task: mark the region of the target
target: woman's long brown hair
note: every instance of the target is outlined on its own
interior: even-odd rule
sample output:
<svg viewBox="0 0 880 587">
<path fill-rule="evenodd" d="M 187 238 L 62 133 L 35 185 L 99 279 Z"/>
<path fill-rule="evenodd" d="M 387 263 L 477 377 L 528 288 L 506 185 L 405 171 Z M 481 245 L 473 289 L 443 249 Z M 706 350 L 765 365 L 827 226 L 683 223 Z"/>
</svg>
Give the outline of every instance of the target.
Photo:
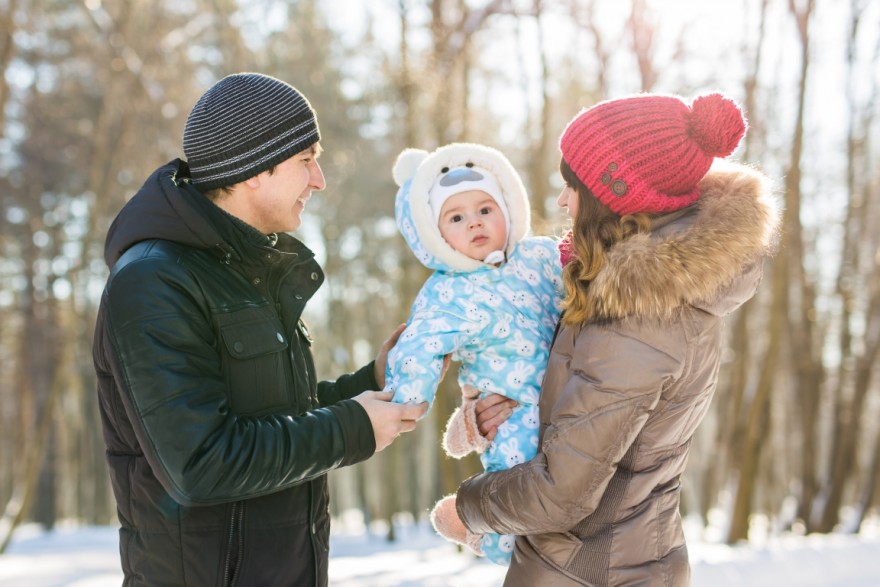
<svg viewBox="0 0 880 587">
<path fill-rule="evenodd" d="M 638 214 L 621 216 L 611 210 L 597 199 L 590 190 L 576 175 L 563 158 L 560 162 L 560 172 L 565 184 L 576 191 L 578 199 L 578 212 L 573 222 L 572 235 L 572 243 L 574 250 L 574 258 L 563 269 L 563 282 L 566 293 L 562 306 L 564 312 L 562 319 L 563 325 L 577 325 L 582 324 L 594 318 L 595 306 L 588 302 L 589 285 L 606 263 L 606 251 L 616 243 L 634 234 L 648 232 L 650 228 L 650 220 L 647 214 Z"/>
</svg>

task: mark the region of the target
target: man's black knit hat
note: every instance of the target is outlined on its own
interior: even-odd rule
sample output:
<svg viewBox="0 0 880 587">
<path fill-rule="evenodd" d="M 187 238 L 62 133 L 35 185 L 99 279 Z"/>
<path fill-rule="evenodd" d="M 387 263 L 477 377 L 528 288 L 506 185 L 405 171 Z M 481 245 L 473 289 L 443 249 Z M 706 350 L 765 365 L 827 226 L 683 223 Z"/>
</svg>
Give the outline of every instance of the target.
<svg viewBox="0 0 880 587">
<path fill-rule="evenodd" d="M 292 86 L 273 77 L 257 73 L 237 73 L 221 79 L 202 96 L 189 114 L 183 134 L 183 149 L 187 158 L 193 184 L 202 191 L 232 185 L 253 177 L 311 146 L 320 140 L 320 136 L 315 113 L 306 98 Z"/>
</svg>

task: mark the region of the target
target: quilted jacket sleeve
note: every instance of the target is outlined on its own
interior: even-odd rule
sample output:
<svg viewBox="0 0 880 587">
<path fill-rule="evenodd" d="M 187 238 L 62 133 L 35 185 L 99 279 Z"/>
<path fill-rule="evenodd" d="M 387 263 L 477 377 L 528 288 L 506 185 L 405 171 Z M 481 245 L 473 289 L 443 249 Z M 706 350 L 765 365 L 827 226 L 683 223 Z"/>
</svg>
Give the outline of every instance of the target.
<svg viewBox="0 0 880 587">
<path fill-rule="evenodd" d="M 556 384 L 559 388 L 538 455 L 530 461 L 505 471 L 479 474 L 466 481 L 459 489 L 457 502 L 460 518 L 472 532 L 524 535 L 564 531 L 594 511 L 622 459 L 657 405 L 664 388 L 680 371 L 680 361 L 638 339 L 614 330 L 587 326 L 578 337 L 571 357 L 551 355 L 551 361 L 569 362 L 565 376 Z"/>
<path fill-rule="evenodd" d="M 363 367 L 352 373 L 342 375 L 334 381 L 323 381 L 318 383 L 318 397 L 321 405 L 326 407 L 345 399 L 349 399 L 364 391 L 371 390 L 377 390 L 379 386 L 375 379 L 374 372 L 374 360 Z"/>
</svg>

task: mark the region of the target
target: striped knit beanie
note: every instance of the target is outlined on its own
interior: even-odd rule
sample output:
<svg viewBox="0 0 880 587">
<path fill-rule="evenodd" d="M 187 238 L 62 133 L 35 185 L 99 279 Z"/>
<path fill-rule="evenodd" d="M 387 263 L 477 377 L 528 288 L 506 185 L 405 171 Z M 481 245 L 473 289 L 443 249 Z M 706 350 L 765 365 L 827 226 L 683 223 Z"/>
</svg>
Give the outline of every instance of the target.
<svg viewBox="0 0 880 587">
<path fill-rule="evenodd" d="M 603 102 L 581 112 L 569 123 L 560 140 L 562 158 L 599 201 L 618 214 L 671 212 L 692 204 L 700 198 L 698 185 L 709 169 L 715 157 L 725 157 L 735 150 L 746 131 L 746 121 L 739 107 L 730 99 L 717 93 L 697 97 L 690 106 L 677 96 L 643 94 Z"/>
<path fill-rule="evenodd" d="M 306 98 L 292 86 L 278 79 L 258 73 L 237 73 L 221 79 L 200 98 L 189 115 L 184 129 L 183 148 L 187 158 L 193 184 L 202 191 L 232 185 L 251 178 L 306 149 L 320 140 L 319 131 L 315 113 Z"/>
</svg>

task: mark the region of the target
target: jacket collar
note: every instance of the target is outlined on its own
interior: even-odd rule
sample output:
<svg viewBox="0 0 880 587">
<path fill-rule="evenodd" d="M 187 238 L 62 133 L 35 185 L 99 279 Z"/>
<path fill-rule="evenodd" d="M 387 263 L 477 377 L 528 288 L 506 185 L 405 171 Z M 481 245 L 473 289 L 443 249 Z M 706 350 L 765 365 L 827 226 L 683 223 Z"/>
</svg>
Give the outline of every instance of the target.
<svg viewBox="0 0 880 587">
<path fill-rule="evenodd" d="M 255 264 L 292 257 L 302 260 L 315 257 L 312 251 L 297 239 L 289 235 L 279 235 L 276 243 L 246 223 L 222 210 L 190 184 L 187 162 L 177 159 L 157 169 L 122 209 L 110 227 L 105 243 L 105 260 L 111 269 L 124 251 L 141 240 L 161 239 L 212 252 L 223 260 Z"/>
</svg>

